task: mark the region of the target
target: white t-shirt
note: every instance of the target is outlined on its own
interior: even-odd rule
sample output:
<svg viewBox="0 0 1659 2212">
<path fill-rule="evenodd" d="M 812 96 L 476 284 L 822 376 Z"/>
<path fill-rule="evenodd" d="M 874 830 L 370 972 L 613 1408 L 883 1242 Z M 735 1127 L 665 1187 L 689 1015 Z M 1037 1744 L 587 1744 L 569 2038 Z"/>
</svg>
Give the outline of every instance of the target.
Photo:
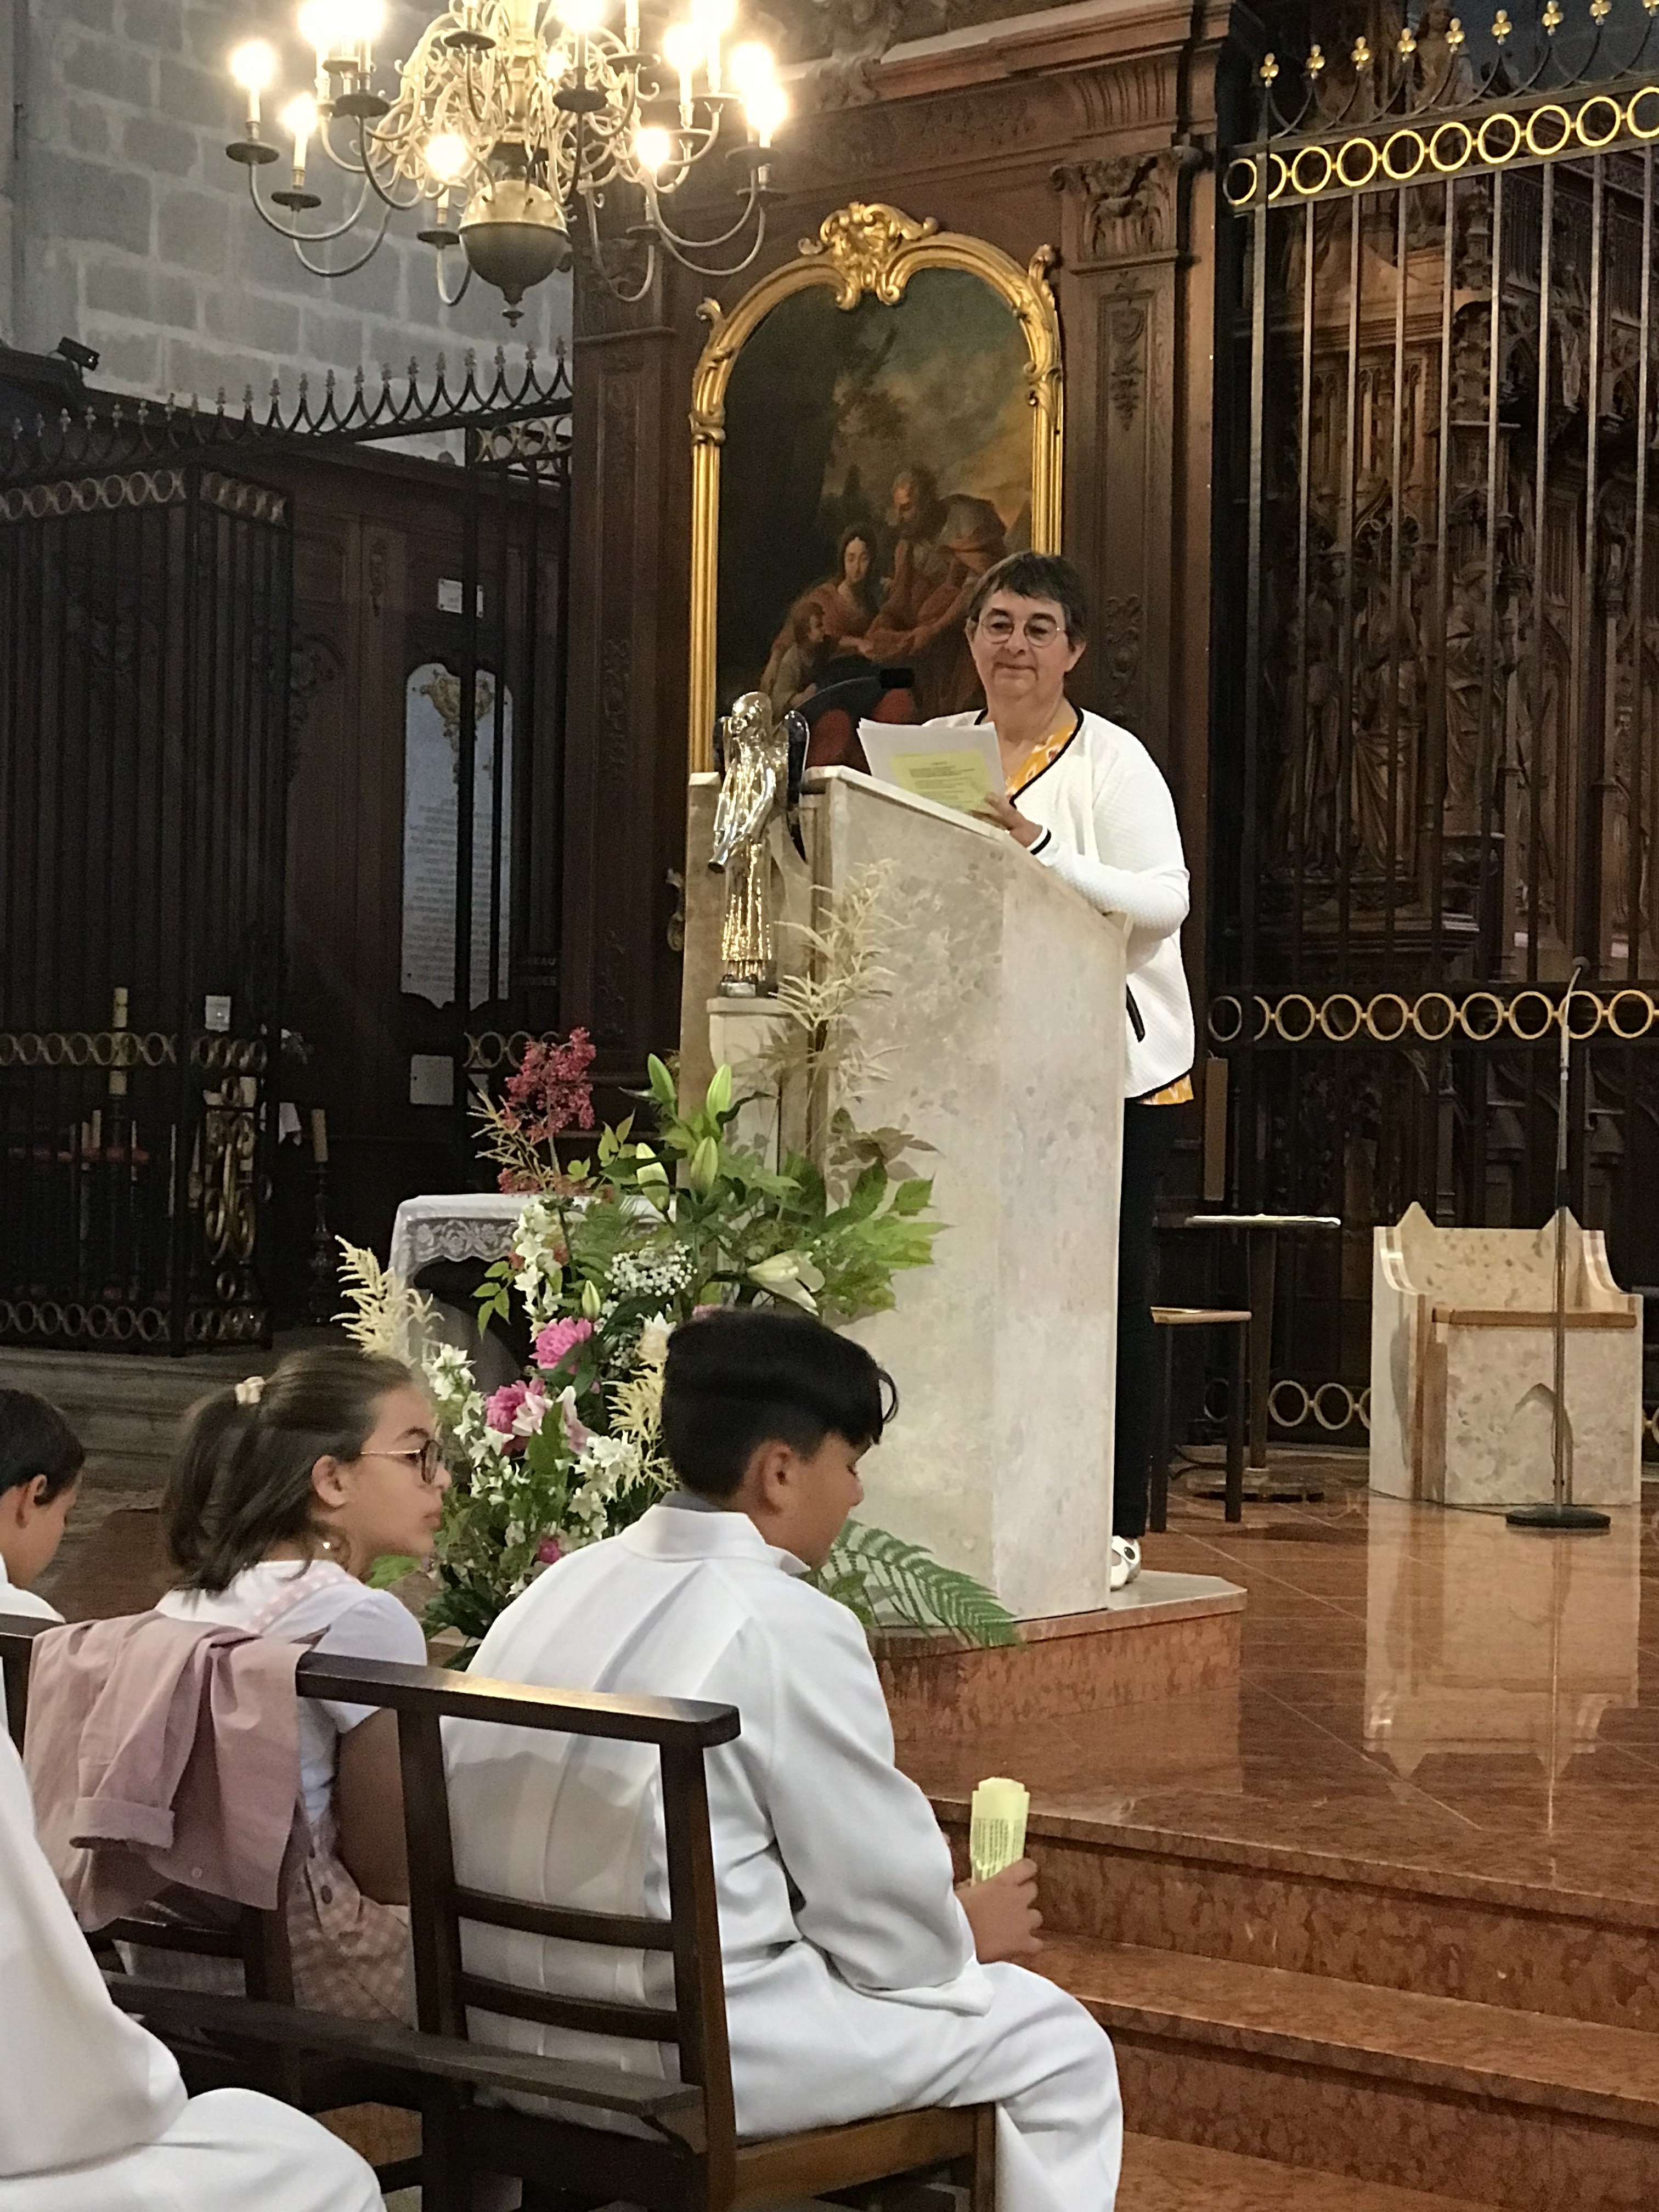
<svg viewBox="0 0 1659 2212">
<path fill-rule="evenodd" d="M 57 1624 L 62 1624 L 64 1616 L 46 1601 L 30 1589 L 11 1583 L 3 1557 L 0 1557 L 0 1616 L 9 1615 L 42 1618 Z"/>
<path fill-rule="evenodd" d="M 160 1600 L 156 1611 L 186 1622 L 250 1627 L 276 1602 L 303 1590 L 281 1613 L 270 1632 L 287 1640 L 316 1639 L 313 1648 L 336 1655 L 424 1666 L 427 1656 L 423 1632 L 415 1617 L 389 1592 L 368 1589 L 334 1562 L 319 1559 L 305 1564 L 291 1560 L 267 1561 L 242 1571 L 222 1592 L 173 1591 Z M 316 1829 L 331 1810 L 337 1768 L 339 1737 L 373 1716 L 375 1706 L 303 1698 L 298 1709 L 302 1797 L 307 1819 Z"/>
<path fill-rule="evenodd" d="M 0 1556 L 0 1617 L 15 1616 L 44 1619 L 57 1625 L 63 1622 L 64 1616 L 46 1601 L 31 1590 L 12 1583 L 9 1580 L 3 1558 Z M 8 1725 L 3 1681 L 0 1681 L 0 1730 Z"/>
</svg>

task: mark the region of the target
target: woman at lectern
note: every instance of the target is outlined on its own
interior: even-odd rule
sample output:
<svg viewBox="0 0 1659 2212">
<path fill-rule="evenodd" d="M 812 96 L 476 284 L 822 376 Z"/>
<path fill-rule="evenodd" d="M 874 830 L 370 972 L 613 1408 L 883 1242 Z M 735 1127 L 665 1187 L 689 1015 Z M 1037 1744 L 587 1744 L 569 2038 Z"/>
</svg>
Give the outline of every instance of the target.
<svg viewBox="0 0 1659 2212">
<path fill-rule="evenodd" d="M 1178 938 L 1189 906 L 1189 880 L 1171 794 L 1152 757 L 1132 733 L 1068 701 L 1066 680 L 1085 651 L 1088 613 L 1079 574 L 1064 558 L 1025 552 L 1008 557 L 986 573 L 968 605 L 965 632 L 988 708 L 950 720 L 992 722 L 999 739 L 1007 794 L 988 797 L 984 814 L 1102 911 L 1128 917 L 1126 1092 L 1119 1242 L 1119 1302 L 1112 1587 L 1121 1587 L 1140 1571 L 1139 1542 L 1146 1523 L 1156 1390 L 1150 1284 L 1157 1190 L 1175 1139 L 1173 1107 L 1193 1098 L 1194 1020 Z"/>
</svg>

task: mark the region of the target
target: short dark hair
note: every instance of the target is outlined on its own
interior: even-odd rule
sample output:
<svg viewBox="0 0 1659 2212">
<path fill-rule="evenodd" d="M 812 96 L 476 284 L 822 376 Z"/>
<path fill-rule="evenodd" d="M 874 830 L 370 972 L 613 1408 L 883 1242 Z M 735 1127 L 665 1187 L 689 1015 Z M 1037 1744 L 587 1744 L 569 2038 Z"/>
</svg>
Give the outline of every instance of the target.
<svg viewBox="0 0 1659 2212">
<path fill-rule="evenodd" d="M 48 1401 L 29 1392 L 0 1388 L 0 1492 L 45 1478 L 42 1503 L 54 1499 L 79 1478 L 86 1456 L 83 1445 L 58 1409 Z"/>
<path fill-rule="evenodd" d="M 348 1462 L 358 1458 L 378 1420 L 380 1399 L 415 1379 L 402 1362 L 343 1344 L 307 1348 L 285 1357 L 255 1393 L 228 1385 L 195 1403 L 187 1416 L 163 1497 L 162 1518 L 167 1551 L 189 1587 L 215 1595 L 281 1541 L 319 1540 L 312 1470 L 324 1455 Z"/>
<path fill-rule="evenodd" d="M 709 1497 L 730 1497 L 737 1491 L 757 1448 L 776 1439 L 808 1455 L 832 1432 L 860 1449 L 876 1443 L 897 1409 L 896 1391 L 890 1377 L 863 1347 L 805 1313 L 749 1306 L 695 1317 L 677 1329 L 669 1340 L 662 1403 L 662 1435 L 668 1458 L 685 1487 Z"/>
<path fill-rule="evenodd" d="M 977 623 L 982 607 L 994 592 L 1006 592 L 1024 598 L 1054 602 L 1061 608 L 1067 636 L 1074 642 L 1085 642 L 1088 635 L 1088 608 L 1081 578 L 1073 564 L 1060 556 L 1024 551 L 1012 554 L 994 566 L 981 578 L 969 604 L 964 622 L 969 629 Z"/>
</svg>

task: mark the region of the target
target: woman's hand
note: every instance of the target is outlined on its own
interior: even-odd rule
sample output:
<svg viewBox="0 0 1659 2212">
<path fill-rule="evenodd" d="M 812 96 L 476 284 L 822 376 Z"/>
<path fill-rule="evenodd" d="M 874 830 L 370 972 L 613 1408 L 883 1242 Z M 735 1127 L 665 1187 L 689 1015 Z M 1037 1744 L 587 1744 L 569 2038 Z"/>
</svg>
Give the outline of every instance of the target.
<svg viewBox="0 0 1659 2212">
<path fill-rule="evenodd" d="M 1043 1948 L 1037 1934 L 1043 1922 L 1036 1905 L 1037 1869 L 1033 1861 L 1024 1858 L 988 1881 L 962 1884 L 956 1892 L 973 1932 L 976 1956 L 981 1963 L 995 1963 L 1037 1954 Z"/>
<path fill-rule="evenodd" d="M 1012 800 L 1003 793 L 988 792 L 982 805 L 975 811 L 976 817 L 1004 829 L 1024 848 L 1028 849 L 1036 843 L 1042 833 L 1041 825 L 1022 814 Z"/>
</svg>

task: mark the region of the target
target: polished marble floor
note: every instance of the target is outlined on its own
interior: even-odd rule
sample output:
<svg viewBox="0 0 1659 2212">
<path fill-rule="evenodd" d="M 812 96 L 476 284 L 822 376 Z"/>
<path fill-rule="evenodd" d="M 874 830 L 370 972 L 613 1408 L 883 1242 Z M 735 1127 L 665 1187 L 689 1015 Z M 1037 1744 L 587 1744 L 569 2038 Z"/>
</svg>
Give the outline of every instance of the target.
<svg viewBox="0 0 1659 2212">
<path fill-rule="evenodd" d="M 1040 1727 L 902 1747 L 903 1763 L 930 1791 L 953 1797 L 987 1771 L 1014 1772 L 1032 1788 L 1035 1810 L 1146 1828 L 1288 1845 L 1571 1890 L 1659 1902 L 1659 1503 L 1616 1515 L 1609 1534 L 1565 1538 L 1515 1533 L 1498 1517 L 1370 1498 L 1358 1457 L 1325 1464 L 1322 1504 L 1249 1505 L 1243 1527 L 1227 1527 L 1218 1504 L 1174 1496 L 1168 1532 L 1146 1540 L 1148 1565 L 1225 1577 L 1249 1590 L 1239 1690 L 1082 1717 L 1058 1713 Z"/>
</svg>

